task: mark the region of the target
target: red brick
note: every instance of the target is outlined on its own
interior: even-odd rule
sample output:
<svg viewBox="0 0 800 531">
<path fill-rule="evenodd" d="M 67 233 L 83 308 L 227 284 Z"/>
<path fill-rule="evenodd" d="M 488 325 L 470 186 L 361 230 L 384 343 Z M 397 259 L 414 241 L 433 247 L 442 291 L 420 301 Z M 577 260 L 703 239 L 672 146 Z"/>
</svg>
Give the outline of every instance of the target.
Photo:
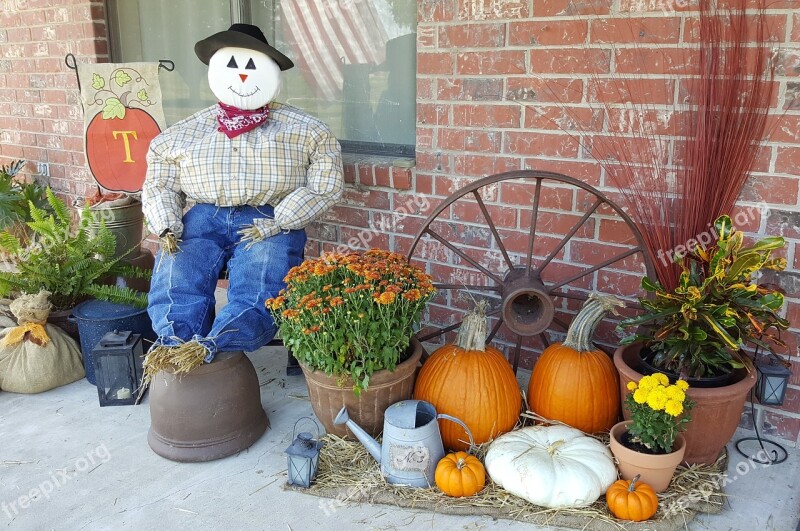
<svg viewBox="0 0 800 531">
<path fill-rule="evenodd" d="M 340 229 L 340 237 L 341 243 L 336 245 L 341 251 L 362 250 L 373 248 L 389 249 L 389 234 L 369 228 L 361 229 L 355 229 L 343 226 Z"/>
<path fill-rule="evenodd" d="M 609 14 L 614 0 L 589 0 L 578 2 L 571 0 L 534 0 L 533 5 L 533 16 L 538 17 L 561 16 L 588 15 L 605 15 Z"/>
<path fill-rule="evenodd" d="M 618 161 L 642 164 L 651 164 L 656 161 L 663 166 L 667 164 L 670 150 L 661 142 L 644 137 L 627 138 L 614 135 L 601 135 L 596 135 L 583 137 L 584 146 L 590 150 L 591 158 L 606 163 L 613 161 Z"/>
<path fill-rule="evenodd" d="M 800 147 L 779 147 L 777 149 L 777 157 L 775 161 L 775 172 L 783 174 L 796 174 L 800 168 Z"/>
<path fill-rule="evenodd" d="M 616 72 L 620 73 L 649 74 L 655 74 L 662 75 L 666 74 L 683 75 L 693 73 L 697 68 L 693 53 L 686 50 L 675 48 L 645 48 L 635 47 L 633 48 L 618 48 L 615 53 L 616 59 Z"/>
<path fill-rule="evenodd" d="M 326 213 L 324 220 L 331 222 L 359 227 L 367 227 L 369 222 L 369 216 L 367 211 L 361 208 L 354 208 L 346 206 L 335 206 Z"/>
<path fill-rule="evenodd" d="M 493 48 L 505 46 L 506 23 L 491 23 L 489 24 L 470 24 L 441 26 L 439 29 L 439 36 L 438 43 L 439 48 Z"/>
<path fill-rule="evenodd" d="M 399 190 L 408 190 L 412 188 L 412 181 L 413 175 L 412 170 L 408 168 L 391 167 L 392 187 Z"/>
<path fill-rule="evenodd" d="M 459 19 L 471 21 L 476 20 L 516 19 L 529 17 L 528 0 L 523 0 L 481 1 L 477 2 L 474 0 L 457 0 L 458 16 Z M 445 3 L 453 3 L 449 0 Z"/>
<path fill-rule="evenodd" d="M 502 100 L 503 90 L 503 79 L 479 78 L 475 79 L 465 78 L 445 78 L 438 80 L 437 85 L 438 100 L 479 101 L 489 100 L 490 101 L 498 101 Z"/>
<path fill-rule="evenodd" d="M 451 206 L 451 218 L 455 220 L 459 220 L 470 223 L 475 223 L 489 226 L 477 202 L 464 200 L 460 200 Z M 496 227 L 513 228 L 517 227 L 517 209 L 512 207 L 492 205 L 485 205 L 491 219 Z"/>
<path fill-rule="evenodd" d="M 457 73 L 463 75 L 473 75 L 477 74 L 486 75 L 509 74 L 521 74 L 526 73 L 526 69 L 525 52 L 520 50 L 504 50 L 502 51 L 466 52 L 457 54 L 456 69 Z"/>
<path fill-rule="evenodd" d="M 569 278 L 585 271 L 587 267 L 582 265 L 563 262 L 563 255 L 564 251 L 562 250 L 553 262 L 547 265 L 541 273 L 542 279 L 548 284 L 556 284 Z M 566 285 L 572 288 L 578 288 L 584 290 L 589 290 L 593 289 L 593 275 L 591 274 L 579 277 Z M 549 243 L 544 244 L 540 250 L 538 244 L 539 236 L 534 247 L 534 256 L 543 258 L 549 255 L 555 247 L 560 241 L 560 239 L 554 239 Z"/>
<path fill-rule="evenodd" d="M 517 104 L 505 105 L 494 104 L 490 105 L 453 105 L 453 125 L 456 126 L 502 128 L 507 127 L 514 128 L 518 128 L 520 124 L 521 107 Z"/>
<path fill-rule="evenodd" d="M 680 37 L 681 19 L 675 18 L 654 17 L 648 18 L 634 18 L 624 17 L 622 18 L 613 18 L 593 19 L 591 26 L 591 42 L 598 43 L 651 43 L 658 44 L 677 43 Z"/>
<path fill-rule="evenodd" d="M 450 125 L 450 105 L 429 103 L 417 103 L 417 120 L 419 124 L 436 125 Z"/>
<path fill-rule="evenodd" d="M 619 13 L 642 12 L 655 12 L 659 13 L 670 12 L 682 12 L 696 10 L 697 0 L 675 1 L 677 0 L 620 0 Z"/>
<path fill-rule="evenodd" d="M 745 201 L 757 202 L 762 201 L 773 204 L 782 205 L 796 205 L 798 196 L 798 177 L 785 177 L 766 175 L 752 175 L 748 180 L 741 193 L 739 199 Z"/>
<path fill-rule="evenodd" d="M 441 22 L 454 20 L 457 13 L 455 4 L 451 1 L 445 2 L 418 2 L 418 22 L 422 25 L 426 22 Z"/>
<path fill-rule="evenodd" d="M 428 78 L 422 78 L 418 77 L 416 85 L 417 96 L 417 100 L 430 100 L 434 99 L 434 94 L 435 80 Z"/>
<path fill-rule="evenodd" d="M 385 165 L 376 165 L 373 170 L 374 176 L 375 185 L 383 187 L 390 187 L 391 185 L 390 167 Z"/>
<path fill-rule="evenodd" d="M 593 161 L 555 160 L 539 158 L 525 160 L 525 169 L 553 172 L 577 179 L 593 186 L 599 186 L 600 182 L 601 166 Z"/>
<path fill-rule="evenodd" d="M 390 206 L 389 195 L 387 192 L 374 189 L 364 190 L 358 190 L 351 188 L 347 188 L 344 193 L 342 203 L 348 205 L 365 208 L 383 210 L 388 210 Z"/>
<path fill-rule="evenodd" d="M 800 13 L 794 13 L 793 18 L 791 40 L 794 42 L 800 42 Z"/>
<path fill-rule="evenodd" d="M 562 74 L 601 73 L 609 73 L 610 65 L 610 50 L 598 49 L 577 48 L 573 49 L 530 49 L 530 68 L 532 73 L 539 74 L 557 73 Z"/>
<path fill-rule="evenodd" d="M 636 78 L 615 78 L 613 79 L 593 79 L 588 81 L 587 96 L 590 102 L 598 102 L 604 104 L 623 104 L 636 106 L 641 105 L 668 105 L 674 102 L 675 81 L 668 79 Z M 638 110 L 641 107 L 632 107 Z"/>
<path fill-rule="evenodd" d="M 562 238 L 566 236 L 568 232 L 574 228 L 580 220 L 583 215 L 575 214 L 570 214 L 562 212 L 553 212 L 540 210 L 537 219 L 537 234 L 548 234 Z M 596 218 L 589 218 L 578 228 L 573 238 L 579 238 L 590 239 L 594 237 L 596 222 Z M 526 225 L 529 226 L 529 222 L 526 218 Z"/>
<path fill-rule="evenodd" d="M 546 21 L 530 21 L 509 23 L 509 45 L 514 46 L 541 45 L 539 46 L 581 44 L 585 42 L 588 34 L 588 22 L 584 20 L 550 20 Z"/>
<path fill-rule="evenodd" d="M 508 131 L 505 135 L 504 153 L 512 155 L 523 155 L 530 156 L 534 155 L 569 158 L 576 158 L 578 154 L 579 144 L 577 140 L 563 135 L 547 134 L 532 132 L 522 132 Z"/>
<path fill-rule="evenodd" d="M 437 35 L 436 27 L 427 25 L 418 27 L 417 32 L 417 51 L 436 49 Z"/>
<path fill-rule="evenodd" d="M 375 186 L 374 175 L 372 165 L 368 164 L 360 164 L 362 163 L 356 165 L 356 169 L 358 177 L 358 184 L 365 186 Z"/>
<path fill-rule="evenodd" d="M 416 152 L 416 167 L 423 172 L 428 171 L 432 171 L 446 173 L 450 171 L 451 165 L 450 155 L 439 152 Z"/>
<path fill-rule="evenodd" d="M 583 80 L 572 78 L 545 78 L 523 77 L 515 77 L 507 79 L 507 87 L 506 98 L 510 100 L 537 102 L 574 103 L 583 101 Z"/>
<path fill-rule="evenodd" d="M 416 130 L 416 149 L 425 150 L 431 150 L 435 148 L 434 141 L 435 136 L 438 129 L 435 128 L 424 127 L 418 124 Z"/>
<path fill-rule="evenodd" d="M 494 131 L 483 131 L 475 129 L 470 130 L 460 129 L 441 129 L 438 136 L 437 145 L 439 149 L 455 151 L 476 151 L 486 153 L 499 153 L 502 145 L 502 133 Z"/>
<path fill-rule="evenodd" d="M 47 23 L 46 14 L 45 10 L 26 10 L 20 12 L 19 17 L 21 25 L 28 27 L 33 26 L 37 26 L 42 25 Z"/>
<path fill-rule="evenodd" d="M 416 173 L 416 192 L 421 195 L 428 196 L 433 194 L 433 178 L 431 174 L 426 174 Z"/>
<path fill-rule="evenodd" d="M 465 154 L 458 154 L 454 156 L 454 172 L 459 175 L 485 177 L 486 176 L 520 169 L 520 160 L 516 158 Z"/>
<path fill-rule="evenodd" d="M 770 115 L 766 130 L 770 133 L 769 141 L 772 142 L 787 144 L 800 144 L 800 114 L 793 114 L 785 113 L 777 116 Z"/>
<path fill-rule="evenodd" d="M 558 105 L 531 105 L 526 107 L 524 128 L 529 129 L 546 129 L 566 132 L 573 131 L 581 132 L 602 130 L 604 110 Z"/>
<path fill-rule="evenodd" d="M 525 206 L 529 207 L 533 205 L 533 200 L 535 196 L 535 180 L 531 179 L 530 180 L 522 181 L 517 180 L 504 182 L 500 184 L 500 199 L 503 204 L 509 204 Z M 572 211 L 573 203 L 573 189 L 557 187 L 553 186 L 554 181 L 550 180 L 543 180 L 543 182 L 539 200 L 540 208 L 570 212 Z"/>
<path fill-rule="evenodd" d="M 626 223 L 622 220 L 600 219 L 599 240 L 603 242 L 613 243 L 636 246 L 637 244 L 635 237 Z"/>
<path fill-rule="evenodd" d="M 452 55 L 448 52 L 438 52 L 430 53 L 426 52 L 417 54 L 417 70 L 419 74 L 452 74 L 454 63 Z"/>
</svg>

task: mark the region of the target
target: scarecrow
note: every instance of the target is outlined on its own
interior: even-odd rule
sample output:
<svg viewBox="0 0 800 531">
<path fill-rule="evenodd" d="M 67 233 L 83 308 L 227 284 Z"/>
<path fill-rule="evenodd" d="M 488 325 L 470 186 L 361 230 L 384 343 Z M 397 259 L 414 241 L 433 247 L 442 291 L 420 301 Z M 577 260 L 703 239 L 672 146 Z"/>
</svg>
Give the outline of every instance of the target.
<svg viewBox="0 0 800 531">
<path fill-rule="evenodd" d="M 276 296 L 289 269 L 301 263 L 306 239 L 304 228 L 336 203 L 344 190 L 340 146 L 326 124 L 294 107 L 273 101 L 280 88 L 281 72 L 294 67 L 292 60 L 270 45 L 259 27 L 238 23 L 197 43 L 194 50 L 201 61 L 208 65 L 208 82 L 219 103 L 200 111 L 162 132 L 152 142 L 147 156 L 148 168 L 142 195 L 143 208 L 150 230 L 160 236 L 161 246 L 151 282 L 148 311 L 158 338 L 145 359 L 145 381 L 168 366 L 182 373 L 212 360 L 217 352 L 241 350 L 252 351 L 271 341 L 277 329 L 265 306 L 266 299 Z M 216 316 L 214 292 L 220 272 L 226 264 L 229 278 L 228 303 Z M 187 199 L 194 204 L 184 215 Z"/>
</svg>

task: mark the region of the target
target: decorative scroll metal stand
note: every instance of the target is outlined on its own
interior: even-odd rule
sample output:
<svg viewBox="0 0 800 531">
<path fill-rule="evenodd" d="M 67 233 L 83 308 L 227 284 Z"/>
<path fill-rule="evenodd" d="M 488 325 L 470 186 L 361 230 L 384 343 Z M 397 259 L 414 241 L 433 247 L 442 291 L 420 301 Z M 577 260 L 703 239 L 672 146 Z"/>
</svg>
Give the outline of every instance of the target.
<svg viewBox="0 0 800 531">
<path fill-rule="evenodd" d="M 73 53 L 68 53 L 65 57 L 65 63 L 67 67 L 75 71 L 79 91 L 81 88 L 80 79 L 78 75 L 77 64 L 77 60 Z M 160 59 L 159 62 L 159 69 L 163 68 L 167 71 L 173 71 L 175 67 L 173 60 L 164 59 Z"/>
</svg>

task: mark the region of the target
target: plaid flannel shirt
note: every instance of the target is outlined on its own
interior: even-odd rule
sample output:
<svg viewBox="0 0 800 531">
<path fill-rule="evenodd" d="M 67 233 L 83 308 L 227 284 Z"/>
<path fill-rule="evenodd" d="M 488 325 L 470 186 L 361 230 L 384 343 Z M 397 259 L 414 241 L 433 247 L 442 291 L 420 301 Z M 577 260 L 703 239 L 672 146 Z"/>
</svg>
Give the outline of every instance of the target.
<svg viewBox="0 0 800 531">
<path fill-rule="evenodd" d="M 197 203 L 209 203 L 224 207 L 246 205 L 259 206 L 268 204 L 274 206 L 274 217 L 255 220 L 254 225 L 264 239 L 285 230 L 300 229 L 319 217 L 342 197 L 344 183 L 340 146 L 326 125 L 319 120 L 289 105 L 272 102 L 268 121 L 260 127 L 231 139 L 218 130 L 215 105 L 200 111 L 168 128 L 152 141 L 147 155 L 148 169 L 142 192 L 143 210 L 150 230 L 159 236 L 169 229 L 179 238 L 183 231 L 182 217 L 187 198 Z"/>
</svg>

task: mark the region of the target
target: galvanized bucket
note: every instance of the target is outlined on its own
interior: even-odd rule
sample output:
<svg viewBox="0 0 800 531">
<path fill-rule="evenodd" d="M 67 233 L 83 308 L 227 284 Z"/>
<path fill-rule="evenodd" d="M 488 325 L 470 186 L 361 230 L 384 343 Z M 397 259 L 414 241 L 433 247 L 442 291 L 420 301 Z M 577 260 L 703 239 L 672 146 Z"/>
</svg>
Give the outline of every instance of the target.
<svg viewBox="0 0 800 531">
<path fill-rule="evenodd" d="M 106 227 L 116 236 L 116 247 L 114 258 L 120 257 L 132 250 L 127 257 L 136 257 L 144 235 L 144 219 L 141 203 L 137 201 L 131 204 L 113 207 L 91 209 L 93 220 L 88 226 L 89 236 L 95 236 L 103 220 Z"/>
</svg>

